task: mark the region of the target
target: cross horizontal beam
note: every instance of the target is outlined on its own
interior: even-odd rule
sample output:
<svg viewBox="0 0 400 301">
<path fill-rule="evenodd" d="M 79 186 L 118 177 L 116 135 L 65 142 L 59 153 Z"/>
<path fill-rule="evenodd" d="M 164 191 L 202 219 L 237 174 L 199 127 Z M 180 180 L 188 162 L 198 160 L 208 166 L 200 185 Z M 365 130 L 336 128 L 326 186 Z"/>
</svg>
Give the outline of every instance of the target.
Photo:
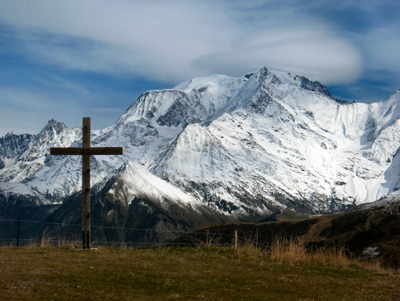
<svg viewBox="0 0 400 301">
<path fill-rule="evenodd" d="M 64 148 L 52 147 L 50 150 L 50 154 L 53 155 L 122 155 L 123 153 L 123 148 L 121 147 L 96 147 L 84 148 L 78 147 Z"/>
</svg>

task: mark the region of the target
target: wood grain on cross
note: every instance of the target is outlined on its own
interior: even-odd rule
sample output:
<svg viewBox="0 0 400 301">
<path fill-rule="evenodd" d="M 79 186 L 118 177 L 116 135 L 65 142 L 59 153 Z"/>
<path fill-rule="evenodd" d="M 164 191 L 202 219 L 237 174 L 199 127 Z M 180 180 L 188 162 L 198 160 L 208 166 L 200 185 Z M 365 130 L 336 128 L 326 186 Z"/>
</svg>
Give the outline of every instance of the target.
<svg viewBox="0 0 400 301">
<path fill-rule="evenodd" d="M 82 147 L 60 148 L 50 148 L 50 155 L 82 155 L 82 249 L 90 249 L 90 155 L 123 155 L 123 147 L 90 147 L 90 134 L 91 128 L 90 121 L 90 117 L 83 117 L 83 126 Z"/>
</svg>

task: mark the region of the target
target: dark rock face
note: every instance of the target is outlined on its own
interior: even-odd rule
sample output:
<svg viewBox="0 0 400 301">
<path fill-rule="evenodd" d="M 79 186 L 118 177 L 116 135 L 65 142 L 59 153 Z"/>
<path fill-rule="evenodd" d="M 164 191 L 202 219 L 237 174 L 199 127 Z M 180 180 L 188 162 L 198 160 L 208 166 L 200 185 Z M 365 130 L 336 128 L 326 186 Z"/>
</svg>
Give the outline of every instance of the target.
<svg viewBox="0 0 400 301">
<path fill-rule="evenodd" d="M 181 97 L 177 99 L 176 99 L 168 111 L 168 112 L 161 116 L 157 119 L 157 123 L 161 126 L 174 126 L 176 127 L 183 123 L 183 127 L 186 127 L 188 120 L 189 116 L 189 106 L 185 98 Z"/>
<path fill-rule="evenodd" d="M 7 158 L 19 157 L 20 156 L 27 150 L 29 145 L 34 138 L 34 135 L 27 134 L 17 135 L 16 135 L 12 133 L 11 134 L 7 134 L 3 137 L 0 138 L 0 157 Z"/>
<path fill-rule="evenodd" d="M 268 111 L 269 115 L 274 109 L 275 108 L 271 108 L 273 102 L 271 97 L 266 93 L 260 93 L 251 103 L 250 105 L 251 111 L 257 114 L 263 115 L 264 114 Z M 279 109 L 284 109 L 280 107 Z"/>
<path fill-rule="evenodd" d="M 302 76 L 301 76 L 299 77 L 298 77 L 301 82 L 301 87 L 305 89 L 310 91 L 322 93 L 324 95 L 332 99 L 333 99 L 333 97 L 329 91 L 326 86 L 322 85 L 320 82 L 316 81 L 311 81 L 308 79 Z"/>
</svg>

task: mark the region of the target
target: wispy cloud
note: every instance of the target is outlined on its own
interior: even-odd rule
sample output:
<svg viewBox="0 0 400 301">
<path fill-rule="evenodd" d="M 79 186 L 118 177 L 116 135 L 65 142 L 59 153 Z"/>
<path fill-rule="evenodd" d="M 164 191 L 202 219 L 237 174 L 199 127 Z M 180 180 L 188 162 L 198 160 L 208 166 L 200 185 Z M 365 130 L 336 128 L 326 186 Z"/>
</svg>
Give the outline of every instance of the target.
<svg viewBox="0 0 400 301">
<path fill-rule="evenodd" d="M 293 30 L 282 29 L 262 32 L 257 38 L 248 37 L 243 44 L 229 51 L 208 54 L 198 59 L 194 62 L 195 66 L 199 68 L 203 68 L 210 73 L 226 73 L 238 75 L 243 74 L 251 68 L 255 69 L 261 65 L 265 65 L 273 68 L 287 70 L 298 74 L 305 75 L 312 79 L 321 81 L 327 84 L 341 84 L 355 81 L 361 74 L 363 61 L 359 51 L 348 42 L 342 39 L 332 36 L 327 37 L 326 32 L 310 31 L 306 32 Z"/>
<path fill-rule="evenodd" d="M 2 109 L 0 113 L 0 133 L 20 126 L 9 115 L 21 116 L 31 129 L 30 119 L 46 121 L 53 117 L 78 126 L 82 115 L 92 115 L 97 128 L 108 125 L 117 119 L 120 110 L 124 110 L 140 92 L 154 88 L 171 87 L 192 77 L 220 73 L 236 76 L 263 66 L 284 70 L 307 76 L 330 86 L 339 97 L 370 101 L 381 100 L 400 87 L 400 59 L 399 1 L 374 1 L 340 0 L 336 1 L 258 0 L 251 1 L 229 0 L 205 0 L 199 1 L 177 0 L 164 1 L 160 0 L 98 0 L 94 2 L 85 0 L 19 0 L 15 1 L 0 1 L 0 84 Z"/>
<path fill-rule="evenodd" d="M 61 65 L 67 68 L 99 72 L 124 73 L 128 72 L 163 80 L 183 80 L 191 71 L 189 62 L 204 53 L 223 49 L 228 45 L 233 33 L 229 19 L 213 11 L 210 7 L 199 2 L 177 1 L 120 1 L 97 1 L 95 5 L 88 1 L 24 1 L 0 3 L 0 17 L 3 22 L 13 26 L 24 33 L 25 39 L 30 40 L 23 49 L 44 61 Z"/>
<path fill-rule="evenodd" d="M 69 69 L 123 75 L 129 74 L 142 76 L 152 79 L 176 83 L 190 77 L 212 73 L 239 74 L 264 65 L 301 73 L 324 81 L 329 84 L 353 81 L 360 76 L 363 60 L 356 46 L 349 40 L 340 36 L 319 18 L 314 16 L 300 6 L 285 6 L 276 1 L 259 1 L 246 4 L 235 1 L 145 1 L 97 1 L 95 5 L 88 1 L 31 1 L 4 2 L 0 3 L 0 19 L 22 32 L 28 41 L 22 51 L 44 62 L 55 64 Z"/>
</svg>

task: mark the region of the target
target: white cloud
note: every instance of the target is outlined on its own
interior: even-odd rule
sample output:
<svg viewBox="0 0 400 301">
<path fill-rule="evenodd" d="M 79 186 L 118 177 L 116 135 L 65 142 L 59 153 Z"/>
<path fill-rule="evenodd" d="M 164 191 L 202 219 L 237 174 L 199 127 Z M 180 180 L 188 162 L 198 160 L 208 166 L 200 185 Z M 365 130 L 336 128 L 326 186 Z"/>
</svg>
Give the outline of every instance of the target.
<svg viewBox="0 0 400 301">
<path fill-rule="evenodd" d="M 302 75 L 306 75 L 312 79 L 321 81 L 327 84 L 337 84 L 350 82 L 356 80 L 360 76 L 362 69 L 362 60 L 360 52 L 348 42 L 344 40 L 331 35 L 329 37 L 325 32 L 313 31 L 305 31 L 290 29 L 291 30 L 284 29 L 280 30 L 275 30 L 260 32 L 257 37 L 248 37 L 243 44 L 230 51 L 209 54 L 195 61 L 195 65 L 199 68 L 203 68 L 209 72 L 218 73 L 235 73 L 239 75 L 263 65 L 273 68 L 287 70 Z"/>
<path fill-rule="evenodd" d="M 362 60 L 355 46 L 328 29 L 327 25 L 320 20 L 295 7 L 286 7 L 275 1 L 257 2 L 250 5 L 244 5 L 239 2 L 193 1 L 112 1 L 100 0 L 95 2 L 78 0 L 70 1 L 20 0 L 22 1 L 0 2 L 0 20 L 22 31 L 26 40 L 24 51 L 34 59 L 71 69 L 121 75 L 129 74 L 174 83 L 185 80 L 190 77 L 215 73 L 240 74 L 263 65 L 305 74 L 328 83 L 340 83 L 356 79 L 360 73 Z"/>
<path fill-rule="evenodd" d="M 381 100 L 399 88 L 400 72 L 400 43 L 398 11 L 400 7 L 399 1 L 337 1 L 257 0 L 251 1 L 229 0 L 204 0 L 200 1 L 178 0 L 95 0 L 26 0 L 0 1 L 0 58 L 7 62 L 7 70 L 3 73 L 0 97 L 0 136 L 9 130 L 34 132 L 51 117 L 67 122 L 69 126 L 80 126 L 82 116 L 92 115 L 95 129 L 110 126 L 118 117 L 120 112 L 134 100 L 132 96 L 151 88 L 149 83 L 164 87 L 175 85 L 192 77 L 218 73 L 238 76 L 263 66 L 289 71 L 329 85 L 340 85 L 340 97 L 354 99 Z M 130 78 L 134 82 L 128 90 Z M 15 69 L 12 62 L 17 58 Z"/>
<path fill-rule="evenodd" d="M 28 49 L 36 55 L 48 61 L 79 70 L 113 72 L 117 70 L 144 75 L 148 74 L 157 79 L 186 79 L 184 74 L 190 72 L 188 62 L 202 54 L 212 51 L 224 49 L 232 35 L 230 21 L 223 15 L 218 14 L 200 2 L 172 1 L 98 1 L 94 4 L 89 1 L 20 1 L 16 2 L 0 3 L 0 16 L 1 20 L 22 30 L 29 30 L 31 35 L 43 38 L 32 39 Z M 77 40 L 70 42 L 68 38 Z"/>
</svg>

